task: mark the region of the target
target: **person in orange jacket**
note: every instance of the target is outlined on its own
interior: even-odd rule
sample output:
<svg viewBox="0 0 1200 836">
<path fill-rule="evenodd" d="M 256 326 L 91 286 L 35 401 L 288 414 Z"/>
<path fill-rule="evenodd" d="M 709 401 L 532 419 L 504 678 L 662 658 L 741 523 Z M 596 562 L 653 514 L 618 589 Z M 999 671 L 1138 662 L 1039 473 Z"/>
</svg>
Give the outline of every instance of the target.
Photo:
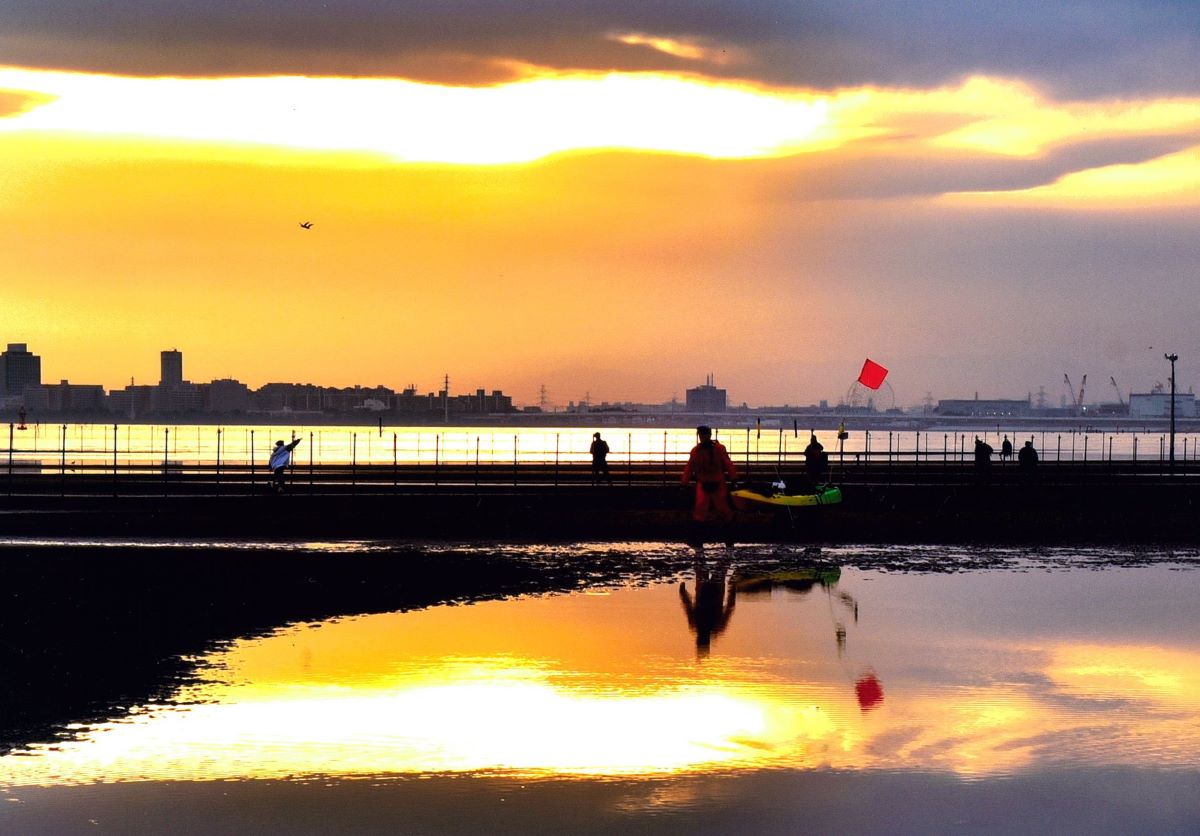
<svg viewBox="0 0 1200 836">
<path fill-rule="evenodd" d="M 692 519 L 699 522 L 707 521 L 713 513 L 723 521 L 732 521 L 733 515 L 729 502 L 727 481 L 734 481 L 737 477 L 736 469 L 725 447 L 719 442 L 713 440 L 711 428 L 702 425 L 697 428 L 698 444 L 692 449 L 681 479 L 685 485 L 695 479 L 696 487 Z"/>
</svg>

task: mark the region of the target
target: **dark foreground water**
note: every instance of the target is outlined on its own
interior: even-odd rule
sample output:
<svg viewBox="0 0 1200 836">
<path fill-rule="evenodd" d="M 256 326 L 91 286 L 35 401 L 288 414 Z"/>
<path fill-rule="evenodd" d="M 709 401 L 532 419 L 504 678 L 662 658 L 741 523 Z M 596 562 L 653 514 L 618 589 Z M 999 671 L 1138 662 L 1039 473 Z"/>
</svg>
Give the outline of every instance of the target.
<svg viewBox="0 0 1200 836">
<path fill-rule="evenodd" d="M 606 567 L 566 582 L 574 592 L 530 592 L 372 614 L 343 614 L 217 640 L 140 680 L 88 712 L 65 700 L 47 721 L 45 685 L 9 685 L 8 752 L 0 757 L 0 831 L 18 833 L 644 831 L 882 833 L 1200 833 L 1200 574 L 1195 553 L 878 548 L 812 550 L 744 547 L 695 559 L 689 549 L 667 543 L 541 548 L 418 549 L 425 559 L 489 558 L 551 574 L 555 565 Z M 10 543 L 0 551 L 5 560 L 39 560 L 39 550 L 64 543 Z M 99 562 L 109 550 L 163 549 L 165 544 L 74 544 Z M 135 642 L 171 619 L 155 611 L 162 623 L 114 634 L 109 642 Z M 361 544 L 376 560 L 399 559 L 387 545 Z M 254 560 L 253 544 L 238 544 L 239 552 Z M 190 555 L 218 547 L 191 543 Z M 214 616 L 214 634 L 230 623 Z"/>
</svg>

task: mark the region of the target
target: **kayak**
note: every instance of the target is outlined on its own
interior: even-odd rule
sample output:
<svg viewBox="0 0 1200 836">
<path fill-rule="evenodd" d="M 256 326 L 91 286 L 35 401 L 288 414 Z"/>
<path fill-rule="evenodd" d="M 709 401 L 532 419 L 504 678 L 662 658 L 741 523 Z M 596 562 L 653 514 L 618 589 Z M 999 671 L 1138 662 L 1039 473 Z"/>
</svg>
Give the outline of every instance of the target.
<svg viewBox="0 0 1200 836">
<path fill-rule="evenodd" d="M 818 486 L 816 493 L 787 494 L 774 488 L 747 487 L 731 491 L 735 506 L 742 510 L 749 510 L 770 507 L 782 507 L 786 508 L 828 505 L 840 503 L 842 499 L 841 489 L 836 486 Z"/>
</svg>

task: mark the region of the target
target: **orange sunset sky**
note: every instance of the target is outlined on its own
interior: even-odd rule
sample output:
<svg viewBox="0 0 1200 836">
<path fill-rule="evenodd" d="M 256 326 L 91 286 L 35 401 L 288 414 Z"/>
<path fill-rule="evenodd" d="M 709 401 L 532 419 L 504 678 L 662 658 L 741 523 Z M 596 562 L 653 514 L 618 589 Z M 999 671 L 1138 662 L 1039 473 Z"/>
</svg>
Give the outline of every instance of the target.
<svg viewBox="0 0 1200 836">
<path fill-rule="evenodd" d="M 448 372 L 454 389 L 499 388 L 530 404 L 544 383 L 552 400 L 667 400 L 712 373 L 736 404 L 808 403 L 842 396 L 867 355 L 889 366 L 898 406 L 932 397 L 1022 397 L 1041 388 L 1057 404 L 1064 372 L 1142 392 L 1169 374 L 1163 351 L 1178 351 L 1181 389 L 1200 381 L 1200 10 L 1195 3 L 1011 3 L 985 10 L 963 3 L 649 3 L 115 2 L 89 5 L 9 0 L 0 13 L 0 342 L 25 342 L 43 358 L 43 380 L 119 385 L 157 381 L 159 350 L 180 348 L 190 380 L 234 376 L 254 387 L 273 380 L 435 390 Z"/>
</svg>

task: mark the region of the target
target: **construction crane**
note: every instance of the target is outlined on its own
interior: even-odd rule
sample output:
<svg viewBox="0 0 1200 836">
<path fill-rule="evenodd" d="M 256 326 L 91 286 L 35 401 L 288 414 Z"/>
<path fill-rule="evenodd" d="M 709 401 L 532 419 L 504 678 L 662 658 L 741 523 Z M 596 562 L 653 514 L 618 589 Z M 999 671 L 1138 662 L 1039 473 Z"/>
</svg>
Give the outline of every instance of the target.
<svg viewBox="0 0 1200 836">
<path fill-rule="evenodd" d="M 1127 405 L 1121 394 L 1120 390 L 1114 376 L 1110 376 L 1110 381 L 1112 384 L 1116 393 L 1120 406 L 1125 407 Z"/>
<path fill-rule="evenodd" d="M 1085 388 L 1086 390 L 1087 374 L 1083 375 L 1077 396 L 1068 374 L 1064 373 L 1064 381 L 1067 387 L 1068 393 L 1071 398 L 1072 404 L 1075 414 L 1081 414 L 1083 410 Z"/>
</svg>

